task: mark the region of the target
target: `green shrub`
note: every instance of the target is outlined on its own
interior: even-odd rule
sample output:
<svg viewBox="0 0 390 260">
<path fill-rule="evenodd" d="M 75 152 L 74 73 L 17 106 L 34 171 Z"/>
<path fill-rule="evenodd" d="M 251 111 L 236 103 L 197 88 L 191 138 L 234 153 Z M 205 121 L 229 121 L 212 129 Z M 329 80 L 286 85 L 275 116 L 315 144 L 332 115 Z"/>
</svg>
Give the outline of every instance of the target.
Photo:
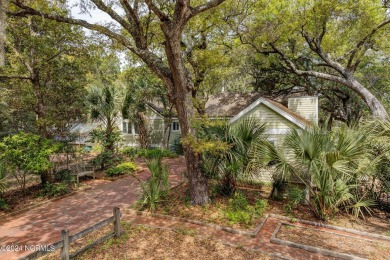
<svg viewBox="0 0 390 260">
<path fill-rule="evenodd" d="M 244 211 L 240 210 L 236 211 L 229 209 L 228 209 L 225 214 L 227 219 L 233 223 L 237 223 L 249 225 L 252 223 L 252 216 L 251 212 L 247 211 Z"/>
<path fill-rule="evenodd" d="M 121 175 L 133 173 L 136 169 L 137 168 L 135 164 L 131 162 L 125 162 L 127 163 L 122 163 L 116 166 L 111 168 L 106 171 L 106 175 L 110 177 L 120 176 Z"/>
<path fill-rule="evenodd" d="M 134 147 L 127 147 L 123 148 L 121 152 L 122 152 L 123 155 L 127 156 L 131 159 L 133 159 L 138 156 L 139 149 L 138 149 Z"/>
<path fill-rule="evenodd" d="M 41 192 L 41 196 L 51 197 L 55 197 L 59 196 L 64 195 L 70 192 L 69 185 L 63 182 L 62 182 L 60 183 L 46 183 Z"/>
<path fill-rule="evenodd" d="M 124 159 L 120 156 L 119 156 L 111 151 L 107 150 L 105 150 L 99 154 L 91 161 L 92 165 L 96 167 L 100 167 L 102 169 L 106 169 L 104 168 L 110 167 L 122 161 Z"/>
<path fill-rule="evenodd" d="M 72 172 L 68 169 L 64 169 L 57 171 L 54 175 L 56 181 L 68 183 L 74 183 L 76 180 L 76 176 L 75 176 L 71 174 Z"/>
<path fill-rule="evenodd" d="M 267 208 L 268 207 L 268 203 L 267 201 L 263 199 L 260 199 L 256 201 L 254 208 L 254 213 L 256 216 L 261 217 Z"/>
<path fill-rule="evenodd" d="M 1 210 L 5 210 L 9 209 L 9 205 L 8 204 L 4 199 L 0 198 L 0 208 Z"/>
<path fill-rule="evenodd" d="M 288 189 L 287 196 L 288 203 L 284 206 L 284 209 L 286 214 L 290 214 L 293 209 L 298 206 L 301 201 L 305 198 L 305 191 L 296 186 L 293 186 Z"/>
<path fill-rule="evenodd" d="M 243 193 L 239 192 L 235 192 L 233 198 L 229 200 L 230 204 L 230 208 L 234 211 L 244 210 L 248 210 L 248 202 L 245 195 Z"/>
<path fill-rule="evenodd" d="M 141 157 L 148 159 L 161 158 L 166 157 L 173 158 L 178 156 L 173 152 L 169 150 L 165 149 L 140 149 L 137 154 L 140 158 Z"/>
<path fill-rule="evenodd" d="M 244 194 L 239 192 L 235 192 L 232 199 L 229 200 L 229 208 L 226 210 L 225 215 L 228 220 L 233 223 L 238 223 L 247 225 L 252 223 L 252 209 L 249 205 L 247 200 Z"/>
</svg>

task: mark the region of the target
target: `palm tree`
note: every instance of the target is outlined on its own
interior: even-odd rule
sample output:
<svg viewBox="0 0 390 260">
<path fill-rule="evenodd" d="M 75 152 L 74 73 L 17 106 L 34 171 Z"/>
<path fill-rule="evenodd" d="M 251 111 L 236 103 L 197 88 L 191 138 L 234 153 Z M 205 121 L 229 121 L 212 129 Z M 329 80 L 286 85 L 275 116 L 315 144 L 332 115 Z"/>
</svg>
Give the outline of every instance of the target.
<svg viewBox="0 0 390 260">
<path fill-rule="evenodd" d="M 148 148 L 148 138 L 147 117 L 145 114 L 147 106 L 146 107 L 147 102 L 159 101 L 165 105 L 168 103 L 164 89 L 161 85 L 159 81 L 153 80 L 153 78 L 148 78 L 144 76 L 139 76 L 128 88 L 125 97 L 122 108 L 122 114 L 123 118 L 131 119 L 138 125 L 139 131 L 139 140 L 141 148 Z"/>
<path fill-rule="evenodd" d="M 101 161 L 101 167 L 104 168 L 108 160 L 112 157 L 115 152 L 115 144 L 118 140 L 117 121 L 118 117 L 120 111 L 118 105 L 118 99 L 116 96 L 116 91 L 114 87 L 110 86 L 106 86 L 102 87 L 95 87 L 91 89 L 87 97 L 86 101 L 90 111 L 90 116 L 92 120 L 97 121 L 103 124 L 103 136 L 101 136 L 103 148 L 103 153 L 104 155 Z"/>
<path fill-rule="evenodd" d="M 206 171 L 221 178 L 223 190 L 225 194 L 230 195 L 235 192 L 236 180 L 239 175 L 251 174 L 255 172 L 258 165 L 257 160 L 255 157 L 258 152 L 256 152 L 271 144 L 267 140 L 267 136 L 265 133 L 267 127 L 263 124 L 259 123 L 259 120 L 255 118 L 246 118 L 233 125 L 226 121 L 224 123 L 205 129 L 205 133 L 211 140 L 223 143 L 226 148 L 225 150 L 218 153 L 206 153 L 203 155 L 204 167 Z"/>
<path fill-rule="evenodd" d="M 324 220 L 336 213 L 340 208 L 351 209 L 357 214 L 362 213 L 361 208 L 368 208 L 372 203 L 368 200 L 364 200 L 364 195 L 358 192 L 358 185 L 364 172 L 361 162 L 369 160 L 369 154 L 367 148 L 367 133 L 357 130 L 344 127 L 333 131 L 317 128 L 306 130 L 293 130 L 286 136 L 283 147 L 283 152 L 270 146 L 265 150 L 259 151 L 258 156 L 266 160 L 274 160 L 278 173 L 277 179 L 282 180 L 290 180 L 294 176 L 301 180 L 301 182 L 305 184 L 308 195 L 307 199 L 317 216 Z"/>
</svg>

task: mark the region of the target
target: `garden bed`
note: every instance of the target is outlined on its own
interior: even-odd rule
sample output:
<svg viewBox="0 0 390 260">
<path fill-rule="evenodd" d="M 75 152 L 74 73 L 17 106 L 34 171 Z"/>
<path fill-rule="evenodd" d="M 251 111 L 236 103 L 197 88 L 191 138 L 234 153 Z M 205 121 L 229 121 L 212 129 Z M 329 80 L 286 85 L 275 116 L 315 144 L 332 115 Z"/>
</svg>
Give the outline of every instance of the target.
<svg viewBox="0 0 390 260">
<path fill-rule="evenodd" d="M 385 259 L 388 257 L 388 253 L 390 249 L 390 242 L 370 241 L 352 237 L 350 236 L 346 236 L 314 229 L 283 224 L 276 236 L 277 238 L 296 243 L 333 251 L 346 254 L 353 255 L 370 259 Z"/>
<path fill-rule="evenodd" d="M 211 190 L 211 197 L 212 203 L 202 206 L 191 206 L 188 188 L 188 184 L 182 184 L 170 190 L 169 194 L 165 200 L 159 203 L 156 213 L 168 215 L 176 217 L 192 219 L 207 223 L 211 223 L 236 229 L 247 230 L 252 230 L 261 223 L 262 217 L 261 215 L 253 217 L 251 223 L 239 223 L 231 221 L 225 216 L 230 204 L 228 196 L 222 196 Z M 266 199 L 267 189 L 263 190 L 245 189 L 238 189 L 237 191 L 244 194 L 250 207 L 254 207 L 256 201 L 260 200 L 268 201 Z M 252 214 L 249 211 L 248 214 Z"/>
<path fill-rule="evenodd" d="M 190 202 L 190 198 L 187 184 L 183 184 L 170 190 L 168 196 L 164 201 L 160 202 L 157 208 L 157 213 L 183 218 L 201 221 L 207 223 L 211 223 L 232 228 L 246 230 L 253 230 L 261 221 L 261 217 L 255 218 L 250 225 L 233 223 L 226 218 L 225 211 L 229 204 L 229 197 L 216 194 L 212 184 L 210 191 L 212 203 L 204 206 L 192 206 Z M 250 205 L 253 205 L 258 198 L 267 201 L 268 206 L 264 213 L 265 214 L 271 213 L 299 219 L 303 219 L 317 222 L 319 221 L 313 213 L 308 205 L 299 205 L 291 210 L 291 212 L 287 214 L 285 210 L 286 200 L 268 199 L 271 189 L 269 186 L 258 186 L 256 187 L 239 187 L 238 191 L 240 191 L 244 193 Z M 352 216 L 347 214 L 340 214 L 326 223 L 338 226 L 356 229 L 362 231 L 386 235 L 390 235 L 390 214 L 377 208 L 373 208 L 373 216 L 367 216 L 365 220 L 361 219 L 356 219 Z"/>
</svg>

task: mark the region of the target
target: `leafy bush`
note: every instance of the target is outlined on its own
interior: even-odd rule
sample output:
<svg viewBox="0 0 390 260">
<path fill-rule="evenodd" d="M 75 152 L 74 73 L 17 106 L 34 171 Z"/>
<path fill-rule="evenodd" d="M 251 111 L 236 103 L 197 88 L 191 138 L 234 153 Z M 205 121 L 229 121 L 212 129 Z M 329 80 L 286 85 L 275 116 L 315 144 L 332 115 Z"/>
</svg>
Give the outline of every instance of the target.
<svg viewBox="0 0 390 260">
<path fill-rule="evenodd" d="M 235 192 L 233 198 L 229 200 L 230 204 L 230 208 L 234 211 L 238 211 L 242 210 L 246 211 L 249 209 L 249 205 L 245 195 L 243 193 L 239 192 Z"/>
<path fill-rule="evenodd" d="M 162 164 L 161 159 L 155 158 L 147 162 L 147 165 L 152 175 L 145 181 L 141 182 L 141 186 L 143 191 L 141 197 L 139 201 L 142 207 L 148 207 L 151 212 L 155 211 L 157 207 L 157 203 L 163 200 L 167 194 L 169 189 L 168 176 L 168 171 L 167 166 Z"/>
<path fill-rule="evenodd" d="M 60 183 L 46 183 L 41 192 L 41 196 L 51 197 L 55 197 L 59 196 L 64 195 L 70 192 L 69 186 L 66 183 L 62 182 Z"/>
<path fill-rule="evenodd" d="M 229 200 L 229 208 L 226 210 L 225 215 L 227 219 L 233 223 L 239 223 L 248 225 L 252 223 L 252 213 L 247 200 L 244 194 L 239 192 L 235 192 L 233 198 Z"/>
<path fill-rule="evenodd" d="M 137 154 L 140 158 L 141 157 L 148 159 L 160 158 L 167 157 L 172 158 L 177 156 L 175 153 L 169 150 L 165 149 L 140 149 Z"/>
<path fill-rule="evenodd" d="M 5 191 L 6 187 L 4 180 L 6 176 L 7 172 L 5 164 L 1 161 L 0 162 L 0 194 Z"/>
<path fill-rule="evenodd" d="M 181 142 L 181 137 L 179 134 L 174 140 L 172 145 L 172 149 L 175 154 L 179 155 L 183 155 L 184 153 L 183 146 Z"/>
<path fill-rule="evenodd" d="M 239 223 L 249 225 L 252 223 L 252 216 L 251 212 L 239 210 L 240 211 L 234 211 L 230 209 L 228 209 L 225 214 L 227 219 L 233 223 Z"/>
<path fill-rule="evenodd" d="M 177 154 L 169 150 L 165 149 L 160 149 L 156 148 L 150 149 L 142 149 L 131 147 L 127 147 L 122 150 L 122 154 L 127 156 L 131 159 L 135 158 L 136 157 L 142 157 L 147 159 L 160 158 L 167 157 L 172 158 L 177 157 Z"/>
<path fill-rule="evenodd" d="M 4 199 L 0 198 L 0 209 L 5 210 L 9 209 L 9 205 L 8 204 Z"/>
<path fill-rule="evenodd" d="M 291 186 L 288 190 L 287 194 L 287 198 L 288 202 L 284 207 L 286 214 L 290 214 L 293 208 L 297 207 L 301 201 L 305 198 L 305 191 L 296 186 Z"/>
<path fill-rule="evenodd" d="M 254 208 L 254 213 L 257 217 L 261 217 L 267 208 L 268 207 L 268 203 L 267 201 L 263 199 L 260 199 L 256 201 Z"/>
<path fill-rule="evenodd" d="M 121 152 L 122 152 L 123 155 L 127 156 L 131 159 L 133 159 L 138 156 L 139 149 L 138 149 L 134 147 L 127 147 L 123 148 Z"/>
<path fill-rule="evenodd" d="M 64 169 L 57 171 L 54 175 L 56 181 L 58 181 L 68 183 L 74 183 L 76 180 L 76 176 L 72 175 L 70 170 L 68 169 Z"/>
<path fill-rule="evenodd" d="M 109 150 L 106 150 L 96 156 L 91 162 L 95 167 L 99 167 L 103 169 L 117 164 L 124 160 L 123 159 L 120 155 L 114 153 Z"/>
<path fill-rule="evenodd" d="M 125 162 L 127 163 L 123 163 L 111 168 L 106 171 L 106 175 L 110 177 L 120 176 L 121 175 L 133 173 L 136 169 L 137 168 L 135 164 L 131 162 Z"/>
<path fill-rule="evenodd" d="M 226 218 L 233 223 L 238 223 L 247 225 L 251 225 L 253 217 L 261 217 L 268 206 L 268 201 L 261 199 L 257 200 L 254 206 L 250 206 L 244 194 L 239 192 L 235 192 L 233 198 L 229 200 L 229 206 L 225 213 Z"/>
<path fill-rule="evenodd" d="M 14 174 L 22 190 L 24 191 L 26 183 L 25 182 L 27 174 L 37 174 L 41 175 L 42 185 L 47 181 L 47 174 L 52 167 L 52 163 L 49 159 L 51 155 L 58 151 L 60 147 L 59 143 L 53 141 L 34 134 L 19 132 L 21 133 L 6 137 L 0 143 L 0 159 L 6 164 L 5 167 L 11 169 L 12 174 Z"/>
</svg>

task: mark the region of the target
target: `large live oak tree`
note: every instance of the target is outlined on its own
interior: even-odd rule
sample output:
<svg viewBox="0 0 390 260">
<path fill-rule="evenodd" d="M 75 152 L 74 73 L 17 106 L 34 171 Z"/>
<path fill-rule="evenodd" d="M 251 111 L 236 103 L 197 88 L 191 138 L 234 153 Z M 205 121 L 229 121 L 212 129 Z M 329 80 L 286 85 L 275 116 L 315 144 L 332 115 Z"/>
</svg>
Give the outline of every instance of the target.
<svg viewBox="0 0 390 260">
<path fill-rule="evenodd" d="M 183 30 L 190 19 L 223 3 L 226 0 L 213 0 L 202 3 L 192 4 L 190 0 L 164 1 L 156 1 L 148 0 L 140 1 L 136 0 L 132 1 L 126 0 L 112 1 L 92 0 L 88 2 L 107 14 L 121 26 L 120 30 L 115 30 L 107 26 L 90 23 L 86 21 L 65 16 L 39 9 L 39 7 L 33 8 L 27 1 L 11 0 L 10 4 L 18 8 L 18 10 L 8 14 L 15 16 L 29 16 L 33 15 L 57 21 L 81 26 L 100 33 L 119 43 L 137 56 L 161 79 L 168 90 L 170 99 L 175 106 L 180 124 L 181 136 L 185 138 L 196 135 L 196 130 L 191 124 L 191 119 L 197 116 L 192 93 L 194 84 L 191 73 L 185 65 L 185 59 L 181 46 Z M 184 149 L 192 203 L 197 204 L 209 203 L 207 179 L 202 174 L 200 167 L 200 155 L 195 152 L 189 144 L 185 144 Z M 159 30 L 164 46 L 163 51 L 156 47 L 156 43 L 150 38 L 156 35 L 150 33 L 152 24 L 157 20 L 159 24 Z M 121 8 L 121 12 L 116 11 Z"/>
<path fill-rule="evenodd" d="M 363 84 L 359 74 L 362 65 L 374 57 L 378 59 L 386 57 L 389 45 L 388 34 L 390 27 L 390 17 L 379 1 L 375 0 L 347 1 L 332 0 L 326 1 L 311 0 L 297 1 L 280 0 L 272 3 L 265 1 L 259 1 L 257 6 L 253 8 L 252 13 L 233 26 L 241 41 L 253 47 L 256 52 L 268 55 L 276 55 L 285 71 L 301 76 L 321 79 L 343 85 L 358 94 L 369 108 L 374 116 L 380 119 L 388 118 L 387 111 L 376 96 Z"/>
</svg>

